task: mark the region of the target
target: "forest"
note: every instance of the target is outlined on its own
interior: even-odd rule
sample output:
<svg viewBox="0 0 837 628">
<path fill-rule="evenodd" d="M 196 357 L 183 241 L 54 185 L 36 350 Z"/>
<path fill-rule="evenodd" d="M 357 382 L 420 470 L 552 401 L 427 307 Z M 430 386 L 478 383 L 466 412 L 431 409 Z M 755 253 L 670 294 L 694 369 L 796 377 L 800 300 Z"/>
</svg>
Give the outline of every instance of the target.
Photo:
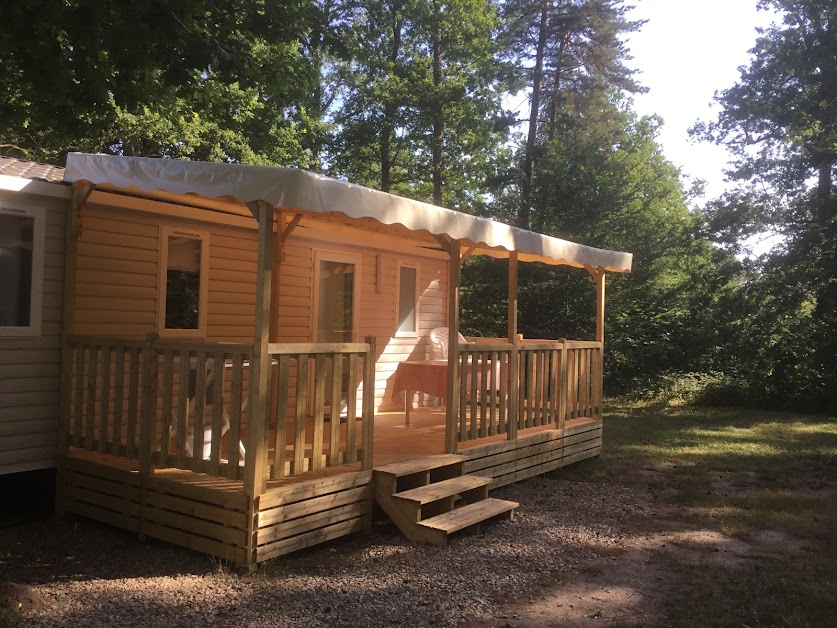
<svg viewBox="0 0 837 628">
<path fill-rule="evenodd" d="M 778 12 L 774 25 L 761 31 L 736 83 L 717 93 L 718 118 L 694 122 L 693 138 L 725 145 L 734 155 L 724 194 L 706 203 L 662 152 L 657 136 L 664 120 L 636 114 L 631 97 L 645 89 L 631 68 L 627 37 L 644 25 L 629 18 L 629 4 L 622 0 L 208 0 L 44 0 L 0 5 L 0 155 L 61 165 L 69 151 L 294 166 L 589 245 L 634 253 L 634 272 L 608 281 L 605 393 L 662 401 L 833 411 L 837 406 L 837 5 L 831 0 L 757 0 L 760 7 Z M 520 331 L 529 338 L 593 338 L 595 286 L 584 271 L 525 264 L 521 269 Z M 462 320 L 465 334 L 505 334 L 506 266 L 489 258 L 471 257 L 463 268 Z M 778 235 L 779 244 L 758 257 L 747 251 L 747 243 L 764 234 Z M 523 93 L 526 111 L 512 109 Z"/>
</svg>

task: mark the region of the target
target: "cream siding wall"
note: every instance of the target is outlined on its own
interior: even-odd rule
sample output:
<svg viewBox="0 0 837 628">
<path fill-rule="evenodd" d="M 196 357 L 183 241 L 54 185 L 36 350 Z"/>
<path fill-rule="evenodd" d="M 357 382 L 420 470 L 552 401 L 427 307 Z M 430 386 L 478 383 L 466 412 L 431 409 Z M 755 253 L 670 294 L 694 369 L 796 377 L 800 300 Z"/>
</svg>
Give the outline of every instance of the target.
<svg viewBox="0 0 837 628">
<path fill-rule="evenodd" d="M 39 207 L 46 209 L 44 275 L 41 335 L 31 337 L 14 337 L 0 336 L 0 475 L 55 466 L 56 434 L 59 405 L 64 254 L 65 217 L 69 206 L 69 200 L 32 194 L 0 190 L 0 199 L 6 206 L 22 208 Z"/>
</svg>

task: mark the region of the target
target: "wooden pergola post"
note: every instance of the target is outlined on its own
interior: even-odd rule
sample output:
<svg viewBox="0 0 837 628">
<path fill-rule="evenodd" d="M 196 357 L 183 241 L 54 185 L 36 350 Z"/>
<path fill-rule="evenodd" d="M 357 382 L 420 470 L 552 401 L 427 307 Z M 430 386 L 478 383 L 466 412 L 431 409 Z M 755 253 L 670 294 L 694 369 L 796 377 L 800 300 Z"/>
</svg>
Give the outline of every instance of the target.
<svg viewBox="0 0 837 628">
<path fill-rule="evenodd" d="M 459 411 L 459 389 L 460 385 L 458 337 L 460 320 L 459 315 L 460 279 L 460 240 L 454 240 L 447 243 L 449 256 L 448 301 L 449 305 L 448 320 L 448 372 L 446 408 L 446 429 L 445 433 L 446 453 L 457 453 L 457 432 L 456 428 Z"/>
<path fill-rule="evenodd" d="M 605 335 L 605 277 L 606 273 L 603 267 L 593 268 L 589 266 L 584 266 L 587 270 L 596 281 L 596 340 L 600 345 L 595 375 L 596 379 L 594 389 L 594 404 L 597 410 L 600 419 L 602 414 L 603 381 L 604 349 Z"/>
<path fill-rule="evenodd" d="M 249 411 L 245 465 L 245 491 L 251 501 L 266 491 L 266 428 L 269 409 L 270 356 L 268 352 L 271 321 L 271 310 L 273 227 L 274 209 L 272 205 L 264 201 L 248 203 L 249 208 L 258 221 L 258 242 L 256 302 L 253 355 L 250 367 L 249 400 Z"/>
<path fill-rule="evenodd" d="M 507 427 L 507 440 L 515 440 L 517 436 L 518 413 L 519 403 L 519 364 L 517 324 L 518 300 L 518 285 L 519 263 L 517 250 L 509 253 L 508 282 L 508 341 L 512 345 L 510 357 L 510 378 L 509 405 Z"/>
</svg>

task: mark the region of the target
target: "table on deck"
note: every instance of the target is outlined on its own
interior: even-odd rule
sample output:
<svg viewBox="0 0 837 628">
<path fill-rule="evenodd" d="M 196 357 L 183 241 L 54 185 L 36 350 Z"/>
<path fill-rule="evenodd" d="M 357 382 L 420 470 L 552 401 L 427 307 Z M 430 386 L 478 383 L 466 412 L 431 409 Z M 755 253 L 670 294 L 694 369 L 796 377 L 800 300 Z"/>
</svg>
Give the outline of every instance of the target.
<svg viewBox="0 0 837 628">
<path fill-rule="evenodd" d="M 421 361 L 407 361 L 399 363 L 393 381 L 393 388 L 392 397 L 394 401 L 401 392 L 405 392 L 405 426 L 409 427 L 412 404 L 412 396 L 415 392 L 419 392 L 431 395 L 446 401 L 447 389 L 448 361 L 444 360 L 425 360 Z M 498 360 L 494 365 L 494 390 L 500 390 L 500 364 Z M 470 388 L 474 365 L 470 363 L 466 377 L 462 377 L 462 385 Z M 480 376 L 481 370 L 481 361 L 477 361 L 477 387 L 481 388 Z"/>
</svg>

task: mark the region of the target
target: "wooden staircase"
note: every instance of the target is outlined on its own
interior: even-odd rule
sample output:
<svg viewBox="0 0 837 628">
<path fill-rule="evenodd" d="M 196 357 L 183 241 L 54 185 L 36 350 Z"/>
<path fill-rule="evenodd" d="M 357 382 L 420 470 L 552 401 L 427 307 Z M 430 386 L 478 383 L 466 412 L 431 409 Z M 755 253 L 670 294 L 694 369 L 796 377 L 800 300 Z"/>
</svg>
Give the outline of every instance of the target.
<svg viewBox="0 0 837 628">
<path fill-rule="evenodd" d="M 449 534 L 460 531 L 478 531 L 481 524 L 489 520 L 503 518 L 512 520 L 518 503 L 488 497 L 488 487 L 492 479 L 473 475 L 463 475 L 463 466 L 468 457 L 452 454 L 443 454 L 405 461 L 374 468 L 374 478 L 376 501 L 396 524 L 407 538 L 415 542 L 425 542 L 437 545 L 445 545 Z"/>
</svg>

